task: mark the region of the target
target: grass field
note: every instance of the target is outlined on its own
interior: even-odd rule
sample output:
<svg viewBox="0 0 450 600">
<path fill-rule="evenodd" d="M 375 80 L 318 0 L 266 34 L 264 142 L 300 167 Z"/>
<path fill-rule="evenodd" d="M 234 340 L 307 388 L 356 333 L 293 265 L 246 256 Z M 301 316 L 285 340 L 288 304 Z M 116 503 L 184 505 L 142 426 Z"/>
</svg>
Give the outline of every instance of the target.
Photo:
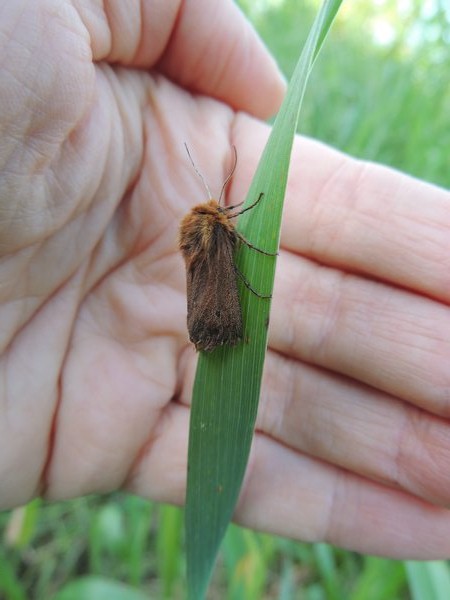
<svg viewBox="0 0 450 600">
<path fill-rule="evenodd" d="M 450 71 L 450 54 L 444 40 L 450 38 L 450 14 L 445 19 L 443 3 L 440 12 L 423 14 L 420 1 L 403 4 L 404 14 L 395 14 L 395 2 L 345 4 L 314 70 L 302 112 L 300 131 L 359 157 L 384 163 L 449 188 L 448 149 L 450 145 L 450 89 L 447 82 Z M 182 511 L 172 507 L 155 505 L 122 492 L 103 497 L 90 497 L 50 505 L 37 500 L 23 509 L 0 513 L 0 600 L 82 600 L 164 598 L 183 599 L 185 588 Z M 309 545 L 231 527 L 226 537 L 208 597 L 212 599 L 247 600 L 279 599 L 284 600 L 381 600 L 450 598 L 450 573 L 447 563 L 415 564 L 357 555 L 325 544 Z M 255 2 L 240 0 L 287 75 L 291 74 L 315 11 L 309 4 L 292 0 Z"/>
</svg>

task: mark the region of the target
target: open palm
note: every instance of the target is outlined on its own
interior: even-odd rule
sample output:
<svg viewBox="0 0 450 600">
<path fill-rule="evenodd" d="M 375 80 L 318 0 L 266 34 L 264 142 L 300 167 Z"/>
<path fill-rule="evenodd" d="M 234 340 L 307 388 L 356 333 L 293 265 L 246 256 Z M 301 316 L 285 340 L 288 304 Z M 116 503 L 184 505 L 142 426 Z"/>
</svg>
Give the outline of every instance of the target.
<svg viewBox="0 0 450 600">
<path fill-rule="evenodd" d="M 180 503 L 184 501 L 189 400 L 197 355 L 187 340 L 184 266 L 175 244 L 179 219 L 204 193 L 183 150 L 186 140 L 211 187 L 219 190 L 229 164 L 231 143 L 238 147 L 239 163 L 227 200 L 235 204 L 243 198 L 269 128 L 240 110 L 264 118 L 276 109 L 283 94 L 282 80 L 254 33 L 231 2 L 195 1 L 173 6 L 168 2 L 103 3 L 104 12 L 91 3 L 6 0 L 1 17 L 3 66 L 0 72 L 0 172 L 1 408 L 0 507 L 16 506 L 39 494 L 55 499 L 125 487 L 154 499 Z M 421 557 L 445 556 L 450 551 L 450 516 L 444 507 L 450 500 L 450 430 L 448 426 L 450 331 L 448 276 L 450 201 L 447 193 L 379 167 L 362 165 L 313 141 L 296 140 L 274 299 L 269 350 L 255 444 L 237 517 L 247 525 L 305 539 L 323 539 L 368 552 Z"/>
</svg>

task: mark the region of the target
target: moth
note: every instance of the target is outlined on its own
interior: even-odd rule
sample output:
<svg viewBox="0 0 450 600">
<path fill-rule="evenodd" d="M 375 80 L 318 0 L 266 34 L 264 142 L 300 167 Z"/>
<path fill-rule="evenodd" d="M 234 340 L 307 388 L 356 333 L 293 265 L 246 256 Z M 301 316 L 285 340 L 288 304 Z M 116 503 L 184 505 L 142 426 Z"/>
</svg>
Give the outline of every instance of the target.
<svg viewBox="0 0 450 600">
<path fill-rule="evenodd" d="M 186 143 L 185 145 L 190 161 L 208 193 L 208 201 L 194 206 L 181 222 L 179 232 L 179 246 L 185 262 L 187 282 L 187 324 L 190 341 L 194 343 L 196 350 L 209 352 L 224 344 L 233 346 L 243 338 L 243 321 L 236 277 L 240 277 L 249 290 L 260 298 L 271 298 L 255 291 L 237 267 L 234 260 L 234 253 L 238 243 L 243 243 L 253 250 L 269 256 L 278 255 L 257 248 L 247 240 L 236 230 L 233 219 L 257 206 L 265 194 L 261 192 L 255 202 L 243 210 L 237 210 L 243 203 L 232 206 L 222 206 L 221 202 L 225 189 L 235 170 L 237 162 L 237 152 L 234 146 L 234 164 L 223 184 L 218 201 L 213 198 L 206 182 L 194 163 Z"/>
</svg>

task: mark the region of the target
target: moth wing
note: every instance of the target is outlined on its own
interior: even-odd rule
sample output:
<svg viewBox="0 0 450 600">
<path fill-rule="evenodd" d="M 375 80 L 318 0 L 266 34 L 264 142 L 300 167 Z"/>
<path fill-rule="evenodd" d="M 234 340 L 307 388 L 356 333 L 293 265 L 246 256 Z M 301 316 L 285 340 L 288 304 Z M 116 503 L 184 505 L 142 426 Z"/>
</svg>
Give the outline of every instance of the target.
<svg viewBox="0 0 450 600">
<path fill-rule="evenodd" d="M 195 345 L 197 350 L 211 351 L 216 347 L 223 344 L 234 345 L 242 338 L 242 316 L 233 257 L 233 253 L 236 240 L 234 233 L 217 224 L 213 236 L 214 241 L 208 253 L 198 259 L 196 263 L 188 266 L 187 275 L 188 316 L 187 321 L 190 339 Z"/>
</svg>

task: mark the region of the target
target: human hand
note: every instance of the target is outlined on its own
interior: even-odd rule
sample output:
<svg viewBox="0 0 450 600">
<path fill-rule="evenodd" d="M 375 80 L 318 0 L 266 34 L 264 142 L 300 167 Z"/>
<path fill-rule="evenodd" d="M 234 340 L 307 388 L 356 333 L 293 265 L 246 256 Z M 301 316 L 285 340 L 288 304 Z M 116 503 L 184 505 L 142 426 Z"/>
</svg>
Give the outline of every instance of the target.
<svg viewBox="0 0 450 600">
<path fill-rule="evenodd" d="M 195 153 L 207 152 L 217 181 L 221 181 L 235 110 L 242 109 L 264 118 L 277 109 L 285 89 L 274 63 L 247 22 L 232 2 L 199 1 L 177 4 L 164 2 L 102 3 L 7 0 L 1 10 L 0 126 L 2 133 L 0 155 L 1 404 L 0 507 L 22 504 L 38 493 L 53 499 L 117 488 L 133 477 L 140 455 L 149 450 L 171 411 L 180 381 L 179 360 L 187 345 L 184 272 L 176 241 L 179 218 L 196 199 L 197 183 L 182 142 L 196 138 Z"/>
<path fill-rule="evenodd" d="M 229 190 L 228 203 L 242 200 L 269 129 L 236 109 L 264 118 L 277 107 L 283 88 L 269 59 L 232 3 L 188 2 L 179 16 L 160 2 L 158 20 L 152 23 L 148 1 L 140 24 L 130 8 L 121 16 L 111 6 L 108 18 L 65 5 L 66 12 L 50 10 L 51 2 L 19 3 L 9 0 L 2 26 L 10 56 L 0 87 L 2 129 L 0 218 L 2 302 L 2 441 L 0 505 L 14 506 L 39 493 L 55 499 L 125 487 L 153 499 L 180 503 L 184 501 L 189 404 L 196 354 L 187 340 L 184 267 L 175 244 L 179 219 L 193 204 L 203 200 L 203 191 L 183 151 L 186 140 L 211 187 L 221 185 L 231 142 L 238 147 L 239 165 Z M 449 347 L 445 259 L 448 255 L 449 197 L 445 192 L 381 168 L 363 165 L 310 140 L 296 140 L 270 326 L 270 342 L 255 444 L 236 517 L 246 525 L 304 539 L 322 539 L 367 552 L 428 558 L 448 555 L 450 520 L 444 506 L 448 500 L 446 466 L 449 448 L 445 401 Z"/>
</svg>

